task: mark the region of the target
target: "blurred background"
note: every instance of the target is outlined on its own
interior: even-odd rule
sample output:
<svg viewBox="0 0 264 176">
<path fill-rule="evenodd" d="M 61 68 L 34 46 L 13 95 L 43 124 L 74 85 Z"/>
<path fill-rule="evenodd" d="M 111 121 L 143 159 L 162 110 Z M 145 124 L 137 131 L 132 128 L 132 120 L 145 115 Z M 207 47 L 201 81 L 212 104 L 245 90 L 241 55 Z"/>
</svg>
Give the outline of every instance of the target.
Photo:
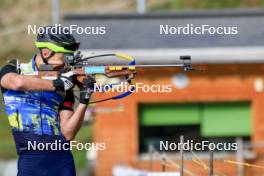
<svg viewBox="0 0 264 176">
<path fill-rule="evenodd" d="M 35 35 L 27 35 L 27 25 L 43 26 L 58 23 L 65 25 L 76 24 L 83 27 L 88 26 L 106 26 L 106 35 L 76 35 L 77 39 L 81 41 L 81 49 L 85 55 L 118 52 L 122 52 L 134 56 L 139 64 L 168 64 L 178 62 L 181 55 L 191 55 L 195 66 L 203 68 L 203 72 L 183 72 L 175 68 L 138 70 L 137 81 L 148 85 L 157 84 L 168 84 L 173 85 L 172 93 L 148 93 L 140 92 L 124 99 L 113 102 L 106 102 L 88 107 L 86 121 L 75 140 L 82 142 L 105 142 L 107 147 L 106 151 L 73 151 L 77 170 L 79 176 L 92 175 L 100 176 L 113 175 L 124 176 L 147 171 L 160 172 L 173 171 L 175 175 L 180 173 L 180 153 L 176 151 L 159 151 L 159 141 L 179 142 L 181 134 L 185 140 L 220 142 L 235 142 L 240 145 L 238 151 L 215 151 L 213 163 L 216 175 L 264 175 L 264 133 L 263 129 L 264 121 L 264 79 L 263 75 L 264 37 L 264 0 L 112 0 L 0 0 L 0 65 L 3 66 L 8 59 L 16 58 L 26 63 L 37 50 L 34 45 Z M 16 154 L 10 128 L 1 102 L 0 135 L 0 176 L 9 176 L 16 175 Z M 238 26 L 238 35 L 159 35 L 159 24 L 174 26 L 185 26 L 186 24 L 220 26 Z M 198 151 L 185 153 L 184 166 L 184 175 L 209 175 L 210 157 L 209 150 L 202 152 Z M 162 153 L 166 154 L 168 164 L 164 164 Z M 109 95 L 96 95 L 96 97 L 109 97 Z"/>
</svg>

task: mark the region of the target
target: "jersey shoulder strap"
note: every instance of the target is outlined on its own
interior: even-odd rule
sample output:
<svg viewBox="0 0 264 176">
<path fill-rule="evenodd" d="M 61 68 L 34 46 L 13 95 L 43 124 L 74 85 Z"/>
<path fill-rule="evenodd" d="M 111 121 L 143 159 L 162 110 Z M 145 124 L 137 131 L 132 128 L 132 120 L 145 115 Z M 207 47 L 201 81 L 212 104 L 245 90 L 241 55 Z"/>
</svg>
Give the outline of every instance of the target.
<svg viewBox="0 0 264 176">
<path fill-rule="evenodd" d="M 5 66 L 9 67 L 7 66 L 11 67 L 10 66 L 14 68 L 17 72 L 18 73 L 20 73 L 19 64 L 19 60 L 17 59 L 10 59 L 12 60 L 8 60 Z"/>
</svg>

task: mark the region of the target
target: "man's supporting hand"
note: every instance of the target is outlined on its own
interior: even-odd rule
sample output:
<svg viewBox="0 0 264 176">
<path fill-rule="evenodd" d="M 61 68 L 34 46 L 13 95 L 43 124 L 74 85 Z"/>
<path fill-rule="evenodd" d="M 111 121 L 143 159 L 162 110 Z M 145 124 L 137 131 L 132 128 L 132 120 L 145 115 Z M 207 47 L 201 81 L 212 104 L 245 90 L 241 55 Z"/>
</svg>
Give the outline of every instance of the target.
<svg viewBox="0 0 264 176">
<path fill-rule="evenodd" d="M 93 91 L 95 80 L 91 77 L 89 77 L 84 79 L 82 84 L 78 84 L 78 81 L 77 84 L 78 88 L 79 86 L 80 92 L 80 103 L 77 107 L 74 112 L 68 110 L 64 110 L 60 111 L 60 119 L 61 129 L 62 133 L 66 139 L 67 140 L 72 140 L 75 136 L 82 125 L 85 114 L 87 108 L 87 104 L 89 103 L 90 98 Z"/>
<path fill-rule="evenodd" d="M 87 105 L 89 102 L 92 92 L 94 88 L 95 80 L 91 77 L 87 77 L 89 78 L 85 78 L 82 85 L 79 86 L 80 92 L 80 103 L 85 104 Z"/>
<path fill-rule="evenodd" d="M 53 84 L 56 89 L 56 90 L 60 90 L 65 91 L 72 89 L 75 85 L 77 78 L 77 76 L 75 72 L 71 71 L 66 73 L 61 74 L 59 78 L 53 81 Z"/>
</svg>

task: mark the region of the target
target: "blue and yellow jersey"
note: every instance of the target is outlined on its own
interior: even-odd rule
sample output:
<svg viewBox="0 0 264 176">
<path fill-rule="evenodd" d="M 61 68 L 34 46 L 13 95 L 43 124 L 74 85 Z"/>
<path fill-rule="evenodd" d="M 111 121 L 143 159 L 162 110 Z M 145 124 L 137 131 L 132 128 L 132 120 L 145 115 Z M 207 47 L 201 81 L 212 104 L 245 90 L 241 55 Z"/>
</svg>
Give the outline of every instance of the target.
<svg viewBox="0 0 264 176">
<path fill-rule="evenodd" d="M 74 102 L 74 97 L 72 91 L 63 92 L 53 91 L 34 92 L 30 91 L 19 91 L 9 90 L 2 88 L 2 92 L 4 100 L 5 105 L 5 109 L 7 114 L 10 126 L 11 126 L 18 153 L 20 153 L 27 150 L 28 141 L 45 143 L 48 142 L 54 142 L 55 140 L 59 140 L 67 142 L 61 132 L 59 120 L 59 111 L 64 109 L 71 110 L 73 106 Z M 24 64 L 19 71 L 21 74 L 26 73 L 33 73 L 36 71 L 35 60 L 35 55 L 28 64 Z M 17 67 L 15 67 L 15 63 L 10 62 L 10 63 L 1 69 L 0 76 L 0 80 L 6 74 L 12 72 L 17 74 Z"/>
</svg>

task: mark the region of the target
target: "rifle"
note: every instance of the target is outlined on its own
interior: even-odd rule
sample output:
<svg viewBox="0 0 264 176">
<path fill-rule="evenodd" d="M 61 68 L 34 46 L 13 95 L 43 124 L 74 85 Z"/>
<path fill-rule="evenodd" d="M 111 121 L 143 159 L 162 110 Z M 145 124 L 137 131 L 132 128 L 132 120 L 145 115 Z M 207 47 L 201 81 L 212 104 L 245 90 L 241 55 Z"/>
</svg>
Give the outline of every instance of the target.
<svg viewBox="0 0 264 176">
<path fill-rule="evenodd" d="M 101 75 L 105 75 L 109 78 L 120 77 L 124 77 L 129 84 L 132 84 L 132 80 L 133 80 L 136 73 L 136 68 L 147 68 L 178 67 L 183 69 L 183 71 L 197 70 L 192 67 L 191 62 L 191 56 L 180 56 L 181 64 L 152 65 L 136 65 L 136 62 L 134 58 L 125 54 L 118 53 L 116 54 L 106 54 L 96 55 L 88 57 L 84 57 L 79 50 L 75 55 L 71 54 L 65 54 L 63 60 L 64 60 L 64 64 L 63 68 L 59 71 L 54 71 L 54 66 L 61 64 L 57 63 L 49 63 L 49 65 L 45 64 L 42 64 L 37 72 L 23 75 L 33 75 L 43 79 L 47 79 L 52 80 L 56 79 L 62 72 L 71 71 L 75 71 L 77 75 L 77 79 L 79 83 L 83 83 L 83 80 L 89 76 Z M 125 65 L 90 65 L 89 62 L 90 59 L 101 58 L 103 57 L 115 57 L 121 59 L 127 60 L 129 64 Z M 104 101 L 112 99 L 118 99 L 123 98 L 131 94 L 130 90 L 119 95 L 101 100 L 98 100 L 90 103 L 95 103 Z M 117 85 L 115 84 L 107 85 L 105 86 L 110 86 Z M 24 65 L 20 64 L 22 66 Z"/>
</svg>

